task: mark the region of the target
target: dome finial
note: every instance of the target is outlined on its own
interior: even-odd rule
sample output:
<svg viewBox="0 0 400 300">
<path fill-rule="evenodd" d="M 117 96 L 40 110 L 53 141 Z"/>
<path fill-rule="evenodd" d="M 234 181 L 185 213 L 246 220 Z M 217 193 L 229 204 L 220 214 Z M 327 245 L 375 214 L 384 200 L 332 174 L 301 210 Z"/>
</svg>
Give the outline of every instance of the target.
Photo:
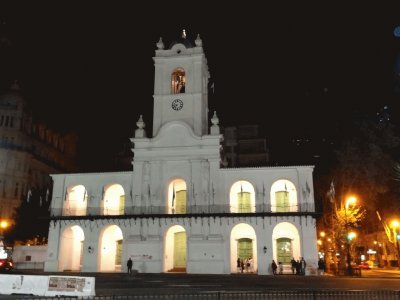
<svg viewBox="0 0 400 300">
<path fill-rule="evenodd" d="M 213 124 L 210 129 L 210 134 L 213 135 L 219 135 L 220 133 L 220 128 L 218 124 L 219 124 L 219 118 L 218 118 L 215 110 L 212 118 L 211 121 L 212 125 Z"/>
<path fill-rule="evenodd" d="M 197 47 L 201 47 L 202 45 L 202 41 L 200 37 L 200 33 L 199 35 L 198 33 L 195 41 L 195 43 Z"/>
<path fill-rule="evenodd" d="M 185 29 L 183 29 L 182 34 L 182 38 L 185 39 L 186 39 L 186 33 Z"/>
<path fill-rule="evenodd" d="M 162 38 L 161 36 L 159 40 L 156 44 L 157 48 L 160 50 L 164 49 L 164 44 L 162 40 Z"/>
<path fill-rule="evenodd" d="M 144 129 L 145 127 L 145 123 L 144 123 L 142 115 L 141 114 L 136 124 L 138 128 L 135 131 L 135 138 L 144 138 L 146 137 L 146 133 Z"/>
</svg>

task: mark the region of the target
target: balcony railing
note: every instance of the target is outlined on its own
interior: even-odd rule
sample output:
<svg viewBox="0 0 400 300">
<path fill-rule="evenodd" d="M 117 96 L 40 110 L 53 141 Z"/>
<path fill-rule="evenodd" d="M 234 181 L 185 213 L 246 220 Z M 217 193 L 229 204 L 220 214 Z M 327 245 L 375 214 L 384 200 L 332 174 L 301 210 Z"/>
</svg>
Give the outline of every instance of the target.
<svg viewBox="0 0 400 300">
<path fill-rule="evenodd" d="M 311 203 L 305 203 L 294 206 L 290 206 L 282 212 L 282 207 L 271 207 L 271 205 L 264 204 L 256 205 L 254 208 L 247 212 L 243 211 L 238 212 L 237 207 L 233 207 L 229 205 L 218 205 L 214 204 L 208 205 L 191 205 L 186 207 L 186 214 L 174 214 L 165 206 L 125 206 L 124 210 L 117 208 L 113 210 L 109 208 L 105 209 L 100 207 L 92 207 L 90 206 L 84 209 L 58 208 L 51 208 L 51 217 L 66 216 L 118 216 L 157 215 L 186 215 L 209 214 L 264 214 L 289 215 L 304 214 L 306 213 L 311 214 L 315 213 L 315 206 Z"/>
</svg>

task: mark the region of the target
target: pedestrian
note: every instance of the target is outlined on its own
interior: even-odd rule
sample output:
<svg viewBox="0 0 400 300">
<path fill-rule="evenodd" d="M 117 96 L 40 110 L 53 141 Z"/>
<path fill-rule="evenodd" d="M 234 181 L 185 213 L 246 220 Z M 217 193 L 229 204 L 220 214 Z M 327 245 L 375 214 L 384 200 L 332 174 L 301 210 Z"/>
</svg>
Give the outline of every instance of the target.
<svg viewBox="0 0 400 300">
<path fill-rule="evenodd" d="M 292 274 L 295 274 L 296 270 L 296 262 L 294 258 L 292 258 L 291 263 Z"/>
<path fill-rule="evenodd" d="M 241 260 L 239 256 L 237 259 L 237 268 L 238 274 L 240 272 L 241 268 Z"/>
<path fill-rule="evenodd" d="M 254 271 L 253 264 L 253 259 L 251 256 L 249 259 L 249 266 L 250 272 L 253 272 Z"/>
<path fill-rule="evenodd" d="M 323 259 L 321 257 L 318 262 L 318 271 L 319 275 L 324 275 L 325 267 L 325 263 Z"/>
<path fill-rule="evenodd" d="M 297 260 L 296 263 L 296 275 L 301 275 L 301 265 L 300 260 Z"/>
<path fill-rule="evenodd" d="M 283 266 L 282 262 L 278 262 L 279 274 L 282 275 L 283 273 Z"/>
<path fill-rule="evenodd" d="M 248 273 L 249 272 L 250 264 L 249 258 L 247 258 L 245 262 L 246 273 Z"/>
<path fill-rule="evenodd" d="M 127 270 L 128 274 L 132 273 L 132 270 L 133 262 L 130 256 L 127 262 Z"/>
<path fill-rule="evenodd" d="M 276 275 L 277 273 L 277 265 L 274 260 L 272 260 L 272 264 L 271 265 L 273 273 L 273 275 Z"/>
<path fill-rule="evenodd" d="M 241 260 L 241 273 L 243 273 L 244 269 L 244 262 L 242 258 Z"/>
<path fill-rule="evenodd" d="M 300 267 L 301 275 L 305 275 L 306 265 L 306 260 L 305 262 L 304 257 L 301 257 L 300 263 Z"/>
</svg>

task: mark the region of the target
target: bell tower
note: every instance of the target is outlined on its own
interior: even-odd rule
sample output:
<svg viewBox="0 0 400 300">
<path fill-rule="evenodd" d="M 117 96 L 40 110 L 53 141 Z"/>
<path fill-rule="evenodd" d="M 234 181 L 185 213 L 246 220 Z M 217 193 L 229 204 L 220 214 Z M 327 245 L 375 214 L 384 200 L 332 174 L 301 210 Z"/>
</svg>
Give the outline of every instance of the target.
<svg viewBox="0 0 400 300">
<path fill-rule="evenodd" d="M 187 123 L 193 130 L 196 135 L 200 136 L 208 134 L 208 85 L 209 73 L 206 59 L 202 45 L 202 41 L 198 34 L 194 43 L 188 40 L 184 29 L 182 35 L 179 40 L 172 43 L 168 49 L 164 49 L 164 44 L 161 37 L 157 44 L 157 48 L 154 59 L 155 69 L 154 92 L 153 132 L 153 136 L 157 135 L 161 127 L 165 124 L 172 121 L 181 121 Z"/>
</svg>

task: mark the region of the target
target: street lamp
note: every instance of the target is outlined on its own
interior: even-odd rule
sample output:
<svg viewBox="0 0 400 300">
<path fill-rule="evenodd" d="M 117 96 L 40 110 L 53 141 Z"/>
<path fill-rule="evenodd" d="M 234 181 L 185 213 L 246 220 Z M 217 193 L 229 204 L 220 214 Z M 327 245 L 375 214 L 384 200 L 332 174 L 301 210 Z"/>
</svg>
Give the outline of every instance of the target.
<svg viewBox="0 0 400 300">
<path fill-rule="evenodd" d="M 399 242 L 400 234 L 397 233 L 397 229 L 400 225 L 399 221 L 395 220 L 394 219 L 391 223 L 391 227 L 393 228 L 394 242 L 395 247 L 397 251 L 397 256 L 398 266 L 400 269 L 400 255 Z"/>
</svg>

